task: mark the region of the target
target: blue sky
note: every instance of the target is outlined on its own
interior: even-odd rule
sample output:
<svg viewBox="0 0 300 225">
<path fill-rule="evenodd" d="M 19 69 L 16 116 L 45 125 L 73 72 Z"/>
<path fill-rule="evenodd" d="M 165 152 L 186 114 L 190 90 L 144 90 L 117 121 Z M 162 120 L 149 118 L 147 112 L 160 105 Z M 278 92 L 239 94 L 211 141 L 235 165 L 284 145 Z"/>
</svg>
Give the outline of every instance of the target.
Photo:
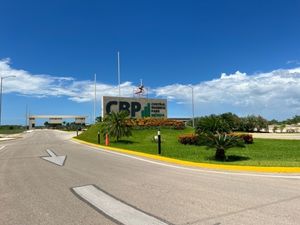
<svg viewBox="0 0 300 225">
<path fill-rule="evenodd" d="M 0 42 L 0 76 L 14 75 L 18 78 L 4 79 L 3 111 L 2 124 L 24 124 L 26 103 L 32 114 L 83 114 L 91 117 L 93 112 L 92 83 L 94 73 L 97 73 L 97 95 L 117 95 L 116 54 L 120 50 L 121 58 L 121 72 L 122 94 L 129 97 L 141 78 L 149 88 L 151 97 L 169 98 L 169 117 L 191 116 L 191 91 L 187 84 L 193 84 L 195 92 L 195 115 L 201 115 L 231 111 L 241 116 L 252 114 L 260 114 L 268 118 L 284 119 L 300 113 L 300 15 L 300 1 L 289 0 L 259 1 L 252 0 L 246 1 L 182 1 L 155 0 L 147 1 L 75 1 L 54 0 L 48 1 L 29 1 L 0 0 L 1 7 L 0 22 L 1 29 Z M 100 96 L 96 111 L 100 114 Z"/>
</svg>

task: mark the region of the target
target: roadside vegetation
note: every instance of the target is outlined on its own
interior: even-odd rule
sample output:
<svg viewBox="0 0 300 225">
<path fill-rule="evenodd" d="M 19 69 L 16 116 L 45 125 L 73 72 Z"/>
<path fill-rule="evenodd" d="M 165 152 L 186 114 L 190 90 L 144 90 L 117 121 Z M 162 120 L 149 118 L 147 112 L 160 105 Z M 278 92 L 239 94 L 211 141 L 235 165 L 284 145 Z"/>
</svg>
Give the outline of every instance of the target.
<svg viewBox="0 0 300 225">
<path fill-rule="evenodd" d="M 244 131 L 240 132 L 238 129 L 234 129 L 237 123 L 229 116 L 231 123 L 219 116 L 214 115 L 198 118 L 195 129 L 189 126 L 183 126 L 176 121 L 152 119 L 150 118 L 134 120 L 125 118 L 124 113 L 120 123 L 120 115 L 115 113 L 113 120 L 119 121 L 118 124 L 121 124 L 122 129 L 108 117 L 103 119 L 104 122 L 99 122 L 77 137 L 79 139 L 97 144 L 98 140 L 98 132 L 100 132 L 100 144 L 105 145 L 105 134 L 110 130 L 120 130 L 110 132 L 110 146 L 152 154 L 157 154 L 157 143 L 155 138 L 159 127 L 161 131 L 162 143 L 162 156 L 189 161 L 198 162 L 216 163 L 240 165 L 267 166 L 283 166 L 300 167 L 300 150 L 299 152 L 300 141 L 294 140 L 287 140 L 253 139 L 253 137 Z"/>
<path fill-rule="evenodd" d="M 44 123 L 44 127 L 48 129 L 57 129 L 67 131 L 75 131 L 79 130 L 79 131 L 88 127 L 84 124 L 77 124 L 74 122 L 69 123 L 71 122 L 62 121 L 64 122 L 61 124 L 52 124 L 47 121 Z M 42 127 L 35 127 L 38 128 L 44 128 Z"/>
<path fill-rule="evenodd" d="M 3 134 L 13 134 L 20 133 L 24 131 L 25 131 L 25 127 L 17 125 L 4 125 L 0 126 L 0 135 Z"/>
</svg>

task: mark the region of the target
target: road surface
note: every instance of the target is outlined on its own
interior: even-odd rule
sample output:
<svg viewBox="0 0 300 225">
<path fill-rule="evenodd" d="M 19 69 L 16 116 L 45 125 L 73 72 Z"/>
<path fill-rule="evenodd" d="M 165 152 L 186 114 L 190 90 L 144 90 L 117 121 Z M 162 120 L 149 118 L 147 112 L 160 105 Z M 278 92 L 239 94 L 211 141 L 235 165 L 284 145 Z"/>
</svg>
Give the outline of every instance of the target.
<svg viewBox="0 0 300 225">
<path fill-rule="evenodd" d="M 271 224 L 276 225 L 300 224 L 300 177 L 284 176 L 280 177 L 256 176 L 240 173 L 218 173 L 208 170 L 194 169 L 190 170 L 185 167 L 173 167 L 163 163 L 157 164 L 150 161 L 94 149 L 94 148 L 72 142 L 70 133 L 47 130 L 26 133 L 23 138 L 0 143 L 0 225 L 28 225 L 43 224 L 47 225 L 80 224 L 84 225 L 95 224 L 103 225 L 120 224 L 174 224 L 183 225 L 187 224 L 224 225 L 240 224 L 247 225 Z M 67 155 L 64 165 L 59 166 L 40 157 L 50 157 Z"/>
</svg>

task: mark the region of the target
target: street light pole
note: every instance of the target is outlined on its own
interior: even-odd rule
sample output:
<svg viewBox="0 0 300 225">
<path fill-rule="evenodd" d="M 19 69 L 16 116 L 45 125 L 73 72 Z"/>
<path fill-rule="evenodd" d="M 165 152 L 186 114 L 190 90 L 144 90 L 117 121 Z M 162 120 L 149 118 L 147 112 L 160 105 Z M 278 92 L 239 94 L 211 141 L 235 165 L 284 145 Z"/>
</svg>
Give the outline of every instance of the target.
<svg viewBox="0 0 300 225">
<path fill-rule="evenodd" d="M 120 54 L 118 50 L 117 55 L 117 66 L 118 80 L 118 94 L 119 98 L 121 94 L 120 83 L 121 82 L 120 79 L 121 79 L 120 76 Z"/>
<path fill-rule="evenodd" d="M 96 81 L 97 83 L 96 78 L 96 74 L 94 74 L 94 110 L 93 114 L 94 112 L 93 116 L 94 116 L 93 120 L 93 124 L 97 123 L 96 122 L 96 108 L 97 94 Z"/>
<path fill-rule="evenodd" d="M 2 125 L 2 98 L 3 84 L 3 79 L 15 77 L 17 76 L 13 76 L 13 75 L 11 76 L 7 76 L 1 77 L 0 92 L 0 125 Z"/>
<path fill-rule="evenodd" d="M 191 87 L 192 93 L 192 123 L 193 129 L 195 127 L 194 114 L 194 89 L 192 85 L 189 85 L 190 89 Z"/>
</svg>

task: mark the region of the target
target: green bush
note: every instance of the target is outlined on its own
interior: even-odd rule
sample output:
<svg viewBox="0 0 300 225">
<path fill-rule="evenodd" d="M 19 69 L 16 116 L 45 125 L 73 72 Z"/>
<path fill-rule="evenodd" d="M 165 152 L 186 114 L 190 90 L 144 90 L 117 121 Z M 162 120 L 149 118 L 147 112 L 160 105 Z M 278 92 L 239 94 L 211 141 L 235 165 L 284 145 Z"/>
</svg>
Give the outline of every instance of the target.
<svg viewBox="0 0 300 225">
<path fill-rule="evenodd" d="M 229 149 L 235 147 L 244 147 L 244 141 L 239 137 L 234 135 L 230 135 L 225 133 L 221 133 L 217 132 L 216 134 L 210 133 L 206 133 L 206 141 L 205 146 L 206 144 L 207 148 L 212 148 L 216 150 L 215 155 L 215 159 L 219 161 L 224 161 L 227 159 L 226 152 Z"/>
<path fill-rule="evenodd" d="M 200 135 L 200 134 L 205 133 L 212 133 L 214 134 L 219 132 L 220 133 L 227 133 L 231 132 L 231 129 L 229 125 L 222 117 L 215 115 L 212 115 L 208 116 L 202 117 L 197 120 L 196 129 L 196 133 Z"/>
</svg>

